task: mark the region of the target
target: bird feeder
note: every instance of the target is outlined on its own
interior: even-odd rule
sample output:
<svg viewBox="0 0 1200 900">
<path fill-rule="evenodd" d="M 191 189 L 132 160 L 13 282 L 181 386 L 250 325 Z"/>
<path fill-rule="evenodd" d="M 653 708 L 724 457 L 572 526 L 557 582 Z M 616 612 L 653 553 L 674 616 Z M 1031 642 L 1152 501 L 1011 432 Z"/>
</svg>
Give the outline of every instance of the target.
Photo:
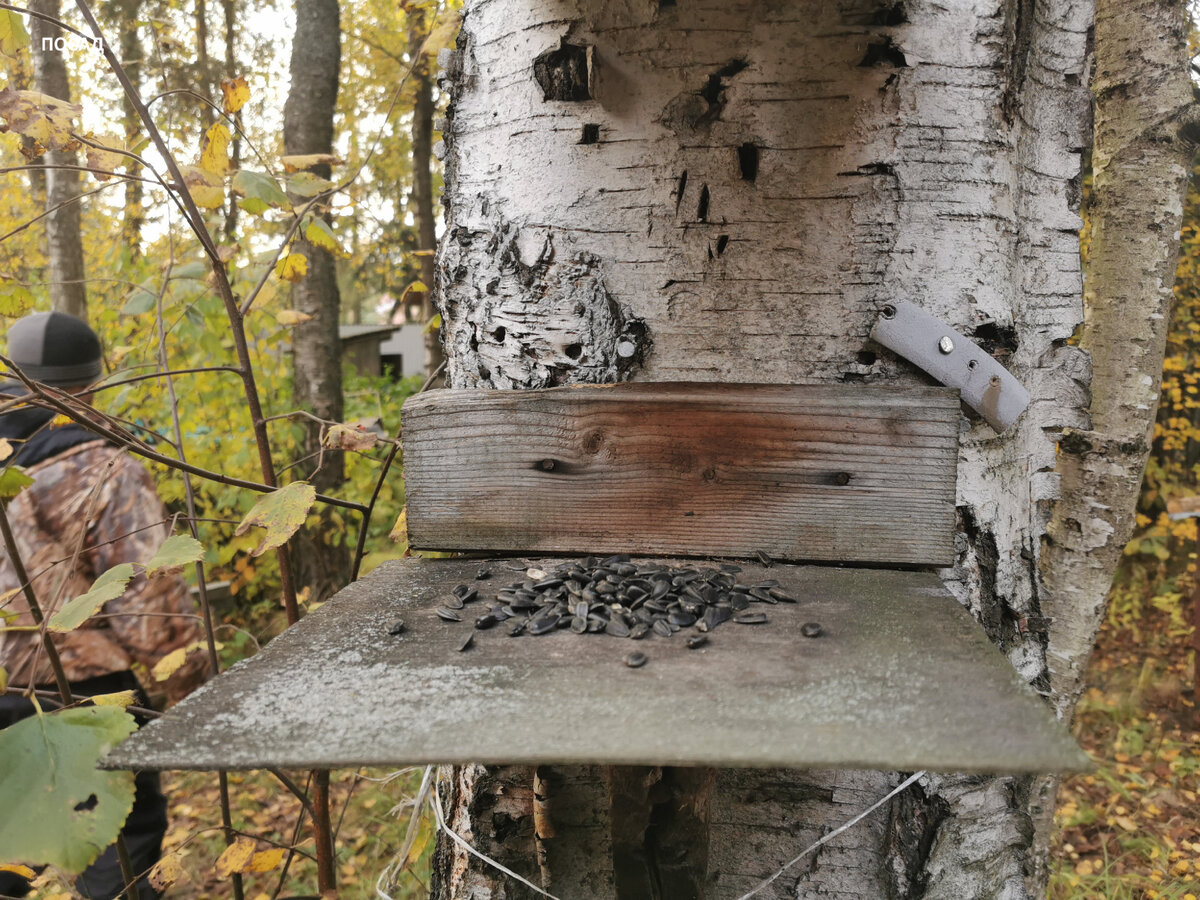
<svg viewBox="0 0 1200 900">
<path fill-rule="evenodd" d="M 946 588 L 935 569 L 953 565 L 960 392 L 945 388 L 632 383 L 512 392 L 449 390 L 412 397 L 402 410 L 407 517 L 412 548 L 463 553 L 458 558 L 410 558 L 386 563 L 114 749 L 105 765 L 142 769 L 318 768 L 425 763 L 498 763 L 860 768 L 995 773 L 1081 770 L 1089 763 L 1067 732 Z M 510 634 L 512 622 L 476 629 L 497 591 L 576 558 L 617 554 L 641 563 L 733 572 L 746 585 L 768 583 L 793 602 L 761 602 L 766 621 L 727 621 L 690 647 L 691 628 L 633 639 L 554 626 L 546 634 Z M 478 593 L 449 622 L 438 613 L 460 584 Z M 638 668 L 626 663 L 634 650 L 646 657 Z"/>
</svg>

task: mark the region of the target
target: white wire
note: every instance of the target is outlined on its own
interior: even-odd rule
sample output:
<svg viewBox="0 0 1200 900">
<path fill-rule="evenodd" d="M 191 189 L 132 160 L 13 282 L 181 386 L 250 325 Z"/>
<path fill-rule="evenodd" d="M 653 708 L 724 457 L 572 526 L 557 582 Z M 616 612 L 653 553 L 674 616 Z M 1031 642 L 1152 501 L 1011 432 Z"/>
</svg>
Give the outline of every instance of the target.
<svg viewBox="0 0 1200 900">
<path fill-rule="evenodd" d="M 804 857 L 857 823 L 893 798 L 926 774 L 922 771 L 912 775 L 880 800 L 835 830 L 825 835 L 804 850 L 774 874 L 747 893 L 737 899 L 746 900 L 768 886 Z"/>
<path fill-rule="evenodd" d="M 542 889 L 474 848 L 455 832 L 448 827 L 444 820 L 441 806 L 439 789 L 438 789 L 436 777 L 433 786 L 433 796 L 434 812 L 439 827 L 453 840 L 473 855 L 507 875 L 514 878 L 538 893 L 553 900 L 561 899 Z"/>
</svg>

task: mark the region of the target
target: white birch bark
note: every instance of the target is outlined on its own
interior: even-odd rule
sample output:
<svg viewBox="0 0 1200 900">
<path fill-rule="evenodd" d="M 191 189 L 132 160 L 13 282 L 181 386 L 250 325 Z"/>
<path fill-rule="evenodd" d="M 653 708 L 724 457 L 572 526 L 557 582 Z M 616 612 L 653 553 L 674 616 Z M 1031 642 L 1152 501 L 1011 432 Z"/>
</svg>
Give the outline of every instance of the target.
<svg viewBox="0 0 1200 900">
<path fill-rule="evenodd" d="M 468 3 L 458 54 L 446 62 L 453 97 L 446 132 L 447 231 L 438 256 L 450 385 L 519 388 L 584 381 L 647 380 L 924 383 L 925 377 L 867 340 L 879 308 L 895 298 L 914 300 L 992 350 L 1031 391 L 1033 404 L 1014 429 L 1000 437 L 974 415 L 963 417 L 958 499 L 961 524 L 958 565 L 942 574 L 1027 681 L 1048 689 L 1041 541 L 1058 489 L 1055 442 L 1062 429 L 1087 425 L 1089 363 L 1067 340 L 1082 319 L 1078 240 L 1081 153 L 1089 138 L 1085 65 L 1092 8 L 1086 0 L 772 2 L 768 0 L 476 0 Z M 845 834 L 759 897 L 1024 898 L 1037 795 L 1031 779 L 940 776 Z M 837 826 L 899 782 L 894 772 L 721 771 L 714 790 L 707 898 L 736 898 L 825 831 Z M 536 796 L 515 770 L 459 769 L 444 783 L 458 828 L 527 877 L 555 879 L 537 865 Z M 522 898 L 528 893 L 447 845 L 439 847 L 435 897 Z M 614 896 L 603 847 L 585 871 L 572 873 L 570 900 Z M 586 77 L 552 76 L 570 59 Z"/>
<path fill-rule="evenodd" d="M 1093 359 L 1091 426 L 1068 430 L 1059 446 L 1064 493 L 1046 533 L 1042 564 L 1048 599 L 1045 612 L 1053 618 L 1047 661 L 1050 693 L 1058 713 L 1068 719 L 1082 691 L 1084 671 L 1103 616 L 1112 576 L 1134 524 L 1134 508 L 1151 445 L 1171 306 L 1187 179 L 1200 131 L 1187 64 L 1188 21 L 1184 5 L 1170 0 L 1096 0 L 1095 132 L 1088 277 L 1084 292 L 1087 314 L 1079 342 Z M 1049 779 L 1038 785 L 1047 819 L 1058 783 Z M 1038 829 L 1049 832 L 1048 820 Z"/>
</svg>

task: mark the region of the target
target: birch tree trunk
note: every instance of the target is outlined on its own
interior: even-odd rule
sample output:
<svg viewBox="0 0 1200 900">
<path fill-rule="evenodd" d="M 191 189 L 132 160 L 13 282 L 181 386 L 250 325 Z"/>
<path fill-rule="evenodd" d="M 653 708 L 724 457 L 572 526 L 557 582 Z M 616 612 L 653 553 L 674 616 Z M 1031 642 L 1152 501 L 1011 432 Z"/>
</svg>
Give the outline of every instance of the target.
<svg viewBox="0 0 1200 900">
<path fill-rule="evenodd" d="M 1079 342 L 1092 359 L 1091 427 L 1067 429 L 1059 446 L 1063 492 L 1043 541 L 1042 566 L 1048 601 L 1045 612 L 1053 618 L 1047 658 L 1050 695 L 1060 716 L 1069 718 L 1083 689 L 1083 676 L 1104 612 L 1112 575 L 1133 529 L 1136 501 L 1152 441 L 1172 299 L 1187 180 L 1200 131 L 1187 64 L 1188 21 L 1184 5 L 1173 0 L 1096 0 L 1094 92 L 1096 96 L 1088 277 L 1084 289 L 1086 316 Z M 1038 788 L 1047 799 L 1039 832 L 1046 835 L 1059 779 L 1046 779 Z"/>
<path fill-rule="evenodd" d="M 79 165 L 78 156 L 72 151 L 54 150 L 43 154 L 42 163 L 48 167 L 45 171 L 45 207 L 49 215 L 44 218 L 47 250 L 49 291 L 52 309 L 87 320 L 85 271 L 81 236 L 79 172 L 61 167 Z M 43 39 L 55 40 L 66 37 L 58 27 L 31 16 L 29 20 L 36 91 L 65 100 L 70 100 L 70 87 L 62 50 L 43 46 Z M 55 18 L 60 16 L 60 0 L 30 0 L 30 10 Z"/>
<path fill-rule="evenodd" d="M 411 131 L 412 161 L 412 207 L 417 228 L 418 250 L 432 253 L 436 246 L 436 225 L 434 207 L 432 160 L 432 142 L 434 109 L 433 86 L 429 55 L 420 51 L 433 25 L 426 10 L 412 5 L 406 12 L 409 19 L 409 52 L 413 58 L 412 80 L 414 88 L 414 101 Z M 433 315 L 432 292 L 435 279 L 435 261 L 431 254 L 420 257 L 421 279 L 428 289 L 423 292 L 421 322 L 428 322 Z M 432 330 L 425 337 L 425 372 L 431 376 L 444 361 L 440 330 Z"/>
<path fill-rule="evenodd" d="M 688 0 L 476 0 L 469 2 L 456 56 L 446 74 L 452 93 L 445 138 L 447 231 L 439 250 L 439 284 L 451 386 L 507 389 L 622 380 L 925 383 L 925 375 L 868 341 L 869 328 L 887 301 L 909 299 L 973 337 L 1028 387 L 1034 401 L 1015 427 L 1001 436 L 964 410 L 958 486 L 958 561 L 941 576 L 1025 679 L 1065 709 L 1047 651 L 1059 638 L 1047 573 L 1039 566 L 1046 529 L 1059 493 L 1055 446 L 1065 429 L 1088 429 L 1090 360 L 1068 341 L 1083 318 L 1079 256 L 1080 156 L 1090 139 L 1086 67 L 1093 8 L 1087 0 L 988 0 L 950 5 L 920 0 Z M 1019 898 L 1038 893 L 1033 824 L 1047 820 L 1045 783 L 1033 778 L 935 775 L 833 841 L 758 897 Z M 484 852 L 567 900 L 634 896 L 615 886 L 607 773 L 590 769 L 461 767 L 441 775 L 448 821 Z M 736 898 L 900 781 L 898 772 L 721 770 L 705 803 L 709 837 L 703 897 Z M 479 899 L 534 896 L 445 841 L 435 858 L 434 897 Z M 649 770 L 646 788 L 667 789 L 667 806 L 685 779 Z M 1139 434 L 1153 418 L 1148 400 Z"/>
<path fill-rule="evenodd" d="M 292 328 L 293 396 L 296 407 L 327 421 L 340 421 L 344 417 L 339 333 L 340 297 L 333 255 L 297 234 L 294 250 L 307 258 L 307 273 L 292 289 L 293 308 L 312 318 Z M 333 125 L 340 67 L 340 20 L 338 0 L 296 0 L 296 26 L 290 63 L 291 85 L 284 111 L 284 148 L 287 155 L 331 154 L 333 149 Z M 325 599 L 348 582 L 350 566 L 349 546 L 332 542 L 333 528 L 328 527 L 317 530 L 306 529 L 297 537 L 308 544 L 293 555 L 299 584 L 311 586 L 315 599 Z M 344 478 L 344 463 L 341 451 L 321 451 L 319 424 L 305 420 L 305 438 L 302 450 L 308 480 L 321 492 L 340 486 Z M 329 164 L 310 166 L 310 170 L 324 179 L 332 176 Z"/>
</svg>

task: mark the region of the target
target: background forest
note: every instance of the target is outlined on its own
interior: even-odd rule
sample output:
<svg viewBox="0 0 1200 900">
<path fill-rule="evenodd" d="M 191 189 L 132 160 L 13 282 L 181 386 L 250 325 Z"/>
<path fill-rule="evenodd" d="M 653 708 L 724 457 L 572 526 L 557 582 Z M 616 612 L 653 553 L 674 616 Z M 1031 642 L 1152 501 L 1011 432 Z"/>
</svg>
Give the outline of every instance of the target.
<svg viewBox="0 0 1200 900">
<path fill-rule="evenodd" d="M 403 551 L 403 496 L 396 442 L 401 402 L 438 372 L 437 319 L 429 306 L 439 190 L 437 55 L 454 41 L 457 2 L 346 3 L 277 3 L 248 0 L 113 0 L 92 9 L 113 59 L 79 36 L 0 4 L 0 45 L 8 81 L 0 96 L 0 174 L 0 322 L 52 306 L 86 316 L 103 338 L 109 375 L 97 402 L 109 426 L 165 459 L 153 467 L 161 495 L 202 550 L 182 558 L 212 610 L 213 652 L 222 668 L 250 654 L 354 574 Z M 1200 727 L 1192 693 L 1196 519 L 1170 520 L 1166 503 L 1197 493 L 1200 457 L 1200 222 L 1199 169 L 1189 196 L 1154 449 L 1140 502 L 1137 532 L 1127 548 L 1075 728 L 1102 769 L 1067 780 L 1060 796 L 1052 897 L 1195 898 L 1200 895 Z M 258 900 L 312 895 L 336 882 L 347 896 L 424 896 L 433 824 L 415 814 L 419 771 L 174 775 L 167 782 L 173 820 L 157 881 L 178 897 L 245 896 Z M 342 356 L 336 327 L 402 324 L 418 327 L 427 339 L 418 374 L 362 372 Z M 264 551 L 262 530 L 239 527 L 249 516 L 271 527 L 281 516 L 261 503 L 262 488 L 303 481 L 341 505 L 299 498 L 289 526 L 303 544 L 302 563 Z M 29 9 L 92 35 L 84 6 L 34 0 Z M 38 879 L 36 897 L 68 897 L 70 879 L 51 867 Z M 332 57 L 310 40 L 314 33 L 336 38 Z M 247 363 L 253 369 L 254 400 L 246 388 Z M 169 462 L 186 459 L 193 479 Z M 336 378 L 311 377 L 331 365 Z M 263 428 L 252 427 L 257 401 Z"/>
</svg>

